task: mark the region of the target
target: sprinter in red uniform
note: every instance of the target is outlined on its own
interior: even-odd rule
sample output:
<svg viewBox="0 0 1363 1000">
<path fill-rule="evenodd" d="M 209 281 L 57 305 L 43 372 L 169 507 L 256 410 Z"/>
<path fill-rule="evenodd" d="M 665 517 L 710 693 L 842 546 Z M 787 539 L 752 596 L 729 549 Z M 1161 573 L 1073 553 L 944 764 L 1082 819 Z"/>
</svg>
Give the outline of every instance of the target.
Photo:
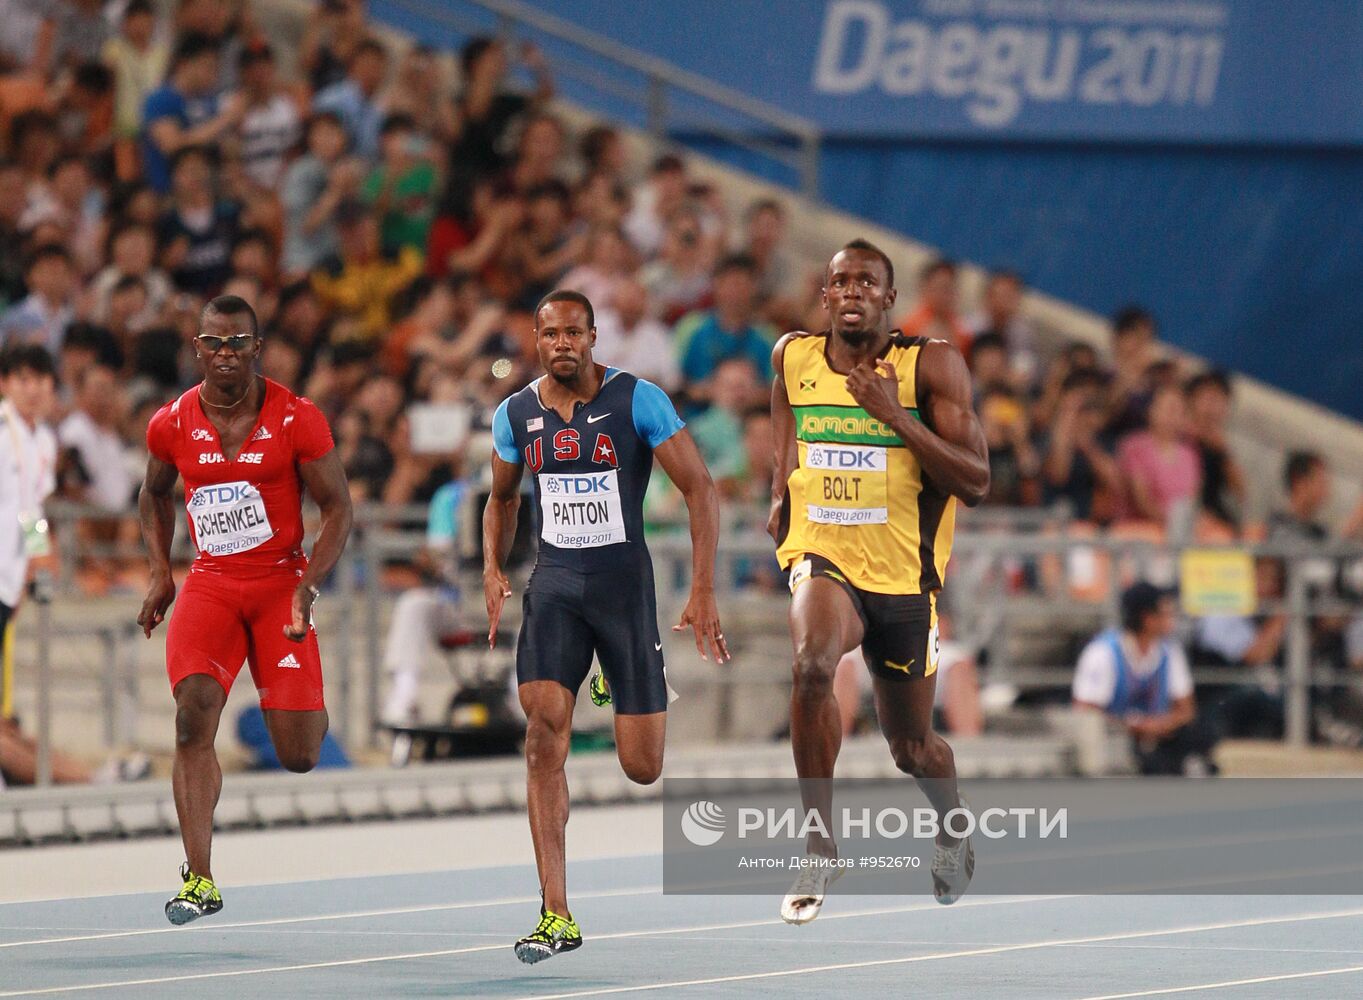
<svg viewBox="0 0 1363 1000">
<path fill-rule="evenodd" d="M 194 348 L 205 375 L 202 382 L 156 413 L 147 428 L 148 466 L 140 497 L 140 516 L 151 565 L 151 582 L 137 623 L 149 638 L 177 596 L 169 561 L 175 518 L 174 483 L 182 477 L 189 530 L 198 554 L 186 579 L 167 637 L 167 668 L 176 703 L 176 748 L 172 786 L 186 854 L 182 891 L 165 905 L 168 919 L 178 925 L 221 910 L 222 898 L 212 879 L 210 857 L 213 814 L 222 784 L 214 742 L 226 696 L 244 662 L 248 662 L 277 756 L 287 769 L 303 773 L 315 767 L 327 728 L 319 652 L 310 613 L 320 585 L 337 562 L 350 532 L 352 516 L 348 487 L 327 423 L 314 404 L 254 372 L 261 346 L 256 317 L 249 304 L 236 296 L 219 296 L 205 306 Z M 310 560 L 304 556 L 301 494 L 304 487 L 321 508 L 322 526 Z"/>
</svg>

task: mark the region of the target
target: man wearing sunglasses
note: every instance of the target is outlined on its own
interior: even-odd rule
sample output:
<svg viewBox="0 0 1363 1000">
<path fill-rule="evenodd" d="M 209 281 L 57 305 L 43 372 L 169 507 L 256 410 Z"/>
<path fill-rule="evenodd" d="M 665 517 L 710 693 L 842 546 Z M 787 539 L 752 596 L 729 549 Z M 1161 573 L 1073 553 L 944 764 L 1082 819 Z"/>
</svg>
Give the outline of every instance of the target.
<svg viewBox="0 0 1363 1000">
<path fill-rule="evenodd" d="M 188 524 L 197 555 L 184 584 L 167 636 L 167 668 L 176 704 L 176 750 L 172 783 L 186 856 L 182 890 L 164 908 L 171 923 L 180 925 L 222 909 L 222 898 L 212 878 L 210 857 L 213 815 L 222 781 L 213 743 L 227 695 L 243 663 L 248 661 L 273 744 L 283 767 L 302 773 L 316 766 L 327 727 L 319 652 L 310 614 L 320 586 L 340 557 L 351 527 L 352 513 L 347 482 L 325 418 L 314 404 L 254 371 L 262 345 L 251 305 L 236 296 L 218 296 L 205 306 L 194 346 L 204 381 L 158 411 L 147 426 L 148 466 L 140 497 L 140 515 L 151 566 L 151 583 L 137 622 L 149 638 L 177 596 L 169 559 L 176 515 L 173 488 L 183 477 Z M 320 507 L 323 521 L 310 558 L 304 556 L 301 496 L 304 487 Z"/>
</svg>

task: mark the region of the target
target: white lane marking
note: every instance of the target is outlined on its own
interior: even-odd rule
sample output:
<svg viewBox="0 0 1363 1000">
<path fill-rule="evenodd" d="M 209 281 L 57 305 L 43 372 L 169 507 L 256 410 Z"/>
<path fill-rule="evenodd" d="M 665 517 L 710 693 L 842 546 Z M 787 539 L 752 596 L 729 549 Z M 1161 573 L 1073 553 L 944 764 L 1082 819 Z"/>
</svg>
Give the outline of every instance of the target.
<svg viewBox="0 0 1363 1000">
<path fill-rule="evenodd" d="M 1180 879 L 1161 883 L 1147 882 L 1137 882 L 1106 889 L 1104 894 L 1120 895 L 1125 894 L 1160 893 L 1184 894 L 1189 890 L 1229 885 L 1236 886 L 1296 879 L 1348 874 L 1363 872 L 1363 865 L 1351 865 L 1293 869 L 1251 874 L 1235 874 L 1188 881 Z"/>
<path fill-rule="evenodd" d="M 1180 943 L 1151 944 L 1096 943 L 1089 945 L 1073 945 L 1076 950 L 1142 951 L 1175 951 L 1200 953 L 1245 953 L 1262 954 L 1347 956 L 1352 957 L 1363 955 L 1363 948 L 1274 948 L 1242 946 L 1194 945 Z M 752 935 L 738 936 L 726 935 L 709 938 L 702 935 L 691 940 L 780 946 L 789 945 L 805 948 L 808 942 L 790 936 Z M 915 937 L 912 942 L 917 945 L 946 947 L 954 945 L 989 946 L 1003 946 L 1016 942 L 985 941 L 963 938 L 943 939 Z M 840 938 L 835 943 L 840 946 L 864 946 L 868 947 L 901 946 L 906 942 L 903 938 L 885 939 Z M 298 933 L 331 933 L 327 932 L 293 932 Z"/>
<path fill-rule="evenodd" d="M 1192 850 L 1214 847 L 1224 847 L 1306 840 L 1318 841 L 1330 837 L 1344 837 L 1355 838 L 1363 833 L 1363 827 L 1352 825 L 1311 829 L 1295 832 L 1282 832 L 1272 831 L 1177 839 L 1173 838 L 1157 842 L 1138 841 L 1066 852 L 1050 851 L 1007 855 L 991 860 L 991 866 L 1052 861 L 1072 861 L 1077 859 Z"/>
<path fill-rule="evenodd" d="M 826 972 L 912 964 L 920 962 L 972 957 L 1086 944 L 1247 927 L 1363 916 L 1363 909 L 1213 923 L 1158 930 L 1101 935 L 1079 938 L 1057 939 L 895 958 L 812 966 L 756 973 L 551 994 L 535 994 L 517 1000 L 568 1000 L 572 998 L 618 994 L 767 979 Z"/>
<path fill-rule="evenodd" d="M 208 979 L 308 970 L 322 968 L 334 968 L 367 964 L 441 957 L 503 949 L 508 945 L 498 944 L 366 958 L 237 970 L 68 986 L 61 986 L 0 993 L 0 997 L 35 996 L 157 984 L 185 982 Z"/>
<path fill-rule="evenodd" d="M 493 900 L 424 905 L 307 916 L 301 916 L 226 923 L 196 923 L 189 928 L 172 926 L 0 943 L 0 949 L 29 946 L 122 938 L 170 933 L 194 933 L 212 930 L 220 930 L 351 919 L 535 903 L 541 902 L 537 895 L 500 898 Z M 648 886 L 628 889 L 575 893 L 573 897 L 584 899 L 641 895 L 661 892 L 661 886 Z"/>
<path fill-rule="evenodd" d="M 0 993 L 0 997 L 34 996 L 176 982 L 349 966 L 484 952 L 508 948 L 507 943 L 494 944 L 433 951 L 252 969 L 229 970 L 178 976 L 41 988 Z M 780 925 L 779 919 L 760 920 L 688 927 L 621 932 L 591 936 L 590 940 L 595 941 L 706 932 L 759 926 Z M 822 916 L 824 920 L 848 919 L 925 910 L 937 910 L 940 906 L 934 902 Z M 1042 896 L 974 900 L 968 904 L 972 907 L 1014 905 L 1072 898 L 1068 896 Z"/>
<path fill-rule="evenodd" d="M 1204 991 L 1250 985 L 1355 973 L 1363 973 L 1363 965 L 1340 968 L 1215 982 L 1099 996 L 1084 998 L 1084 1000 L 1125 1000 L 1131 998 L 1155 996 Z"/>
</svg>

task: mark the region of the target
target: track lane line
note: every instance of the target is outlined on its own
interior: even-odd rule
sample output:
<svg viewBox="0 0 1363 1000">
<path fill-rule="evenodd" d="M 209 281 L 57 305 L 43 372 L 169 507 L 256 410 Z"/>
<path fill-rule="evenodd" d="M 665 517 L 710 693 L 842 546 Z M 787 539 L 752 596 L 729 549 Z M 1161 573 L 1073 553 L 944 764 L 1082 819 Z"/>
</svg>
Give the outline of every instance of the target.
<svg viewBox="0 0 1363 1000">
<path fill-rule="evenodd" d="M 1363 973 L 1363 965 L 1323 970 L 1225 981 L 1105 995 L 1082 998 L 1082 1000 L 1127 1000 L 1134 998 L 1177 994 L 1260 984 L 1355 973 Z"/>
<path fill-rule="evenodd" d="M 351 966 L 505 950 L 510 944 L 500 943 L 495 945 L 486 945 L 350 959 L 251 969 L 224 970 L 214 972 L 67 986 L 44 987 L 14 991 L 0 992 L 0 998 L 57 994 L 201 980 Z M 762 926 L 783 925 L 778 918 L 698 926 L 621 932 L 591 936 L 592 941 L 675 935 Z M 934 902 L 822 916 L 824 920 L 851 919 L 939 909 L 939 905 Z M 1008 905 L 1020 905 L 1075 897 L 1065 896 L 1045 896 L 1041 897 L 1010 897 L 977 900 L 969 903 L 969 908 Z"/>
<path fill-rule="evenodd" d="M 977 948 L 897 958 L 831 964 L 745 974 L 550 994 L 533 994 L 516 1000 L 569 1000 L 573 998 L 600 996 L 741 982 L 827 972 L 904 965 L 932 961 L 985 956 L 1041 949 L 1163 936 L 1172 934 L 1195 933 L 1217 930 L 1363 916 L 1363 909 L 1351 910 L 1192 925 L 1168 929 L 1038 941 L 1009 945 Z"/>
</svg>

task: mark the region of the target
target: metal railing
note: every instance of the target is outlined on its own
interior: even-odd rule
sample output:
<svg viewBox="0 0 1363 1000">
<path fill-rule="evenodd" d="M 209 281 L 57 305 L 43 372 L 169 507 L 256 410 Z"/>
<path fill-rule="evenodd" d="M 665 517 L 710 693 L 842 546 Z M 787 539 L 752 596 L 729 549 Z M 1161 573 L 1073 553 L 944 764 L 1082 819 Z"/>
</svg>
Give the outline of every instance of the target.
<svg viewBox="0 0 1363 1000">
<path fill-rule="evenodd" d="M 1119 583 L 1153 574 L 1168 580 L 1182 548 L 1102 535 L 1071 538 L 1057 512 L 971 512 L 957 535 L 947 592 L 958 638 L 988 653 L 988 680 L 1027 690 L 1068 685 L 1073 663 L 1029 661 L 1012 653 L 1012 640 L 1020 630 L 1052 629 L 1082 640 L 1101 627 L 1117 625 Z M 385 567 L 410 560 L 424 543 L 425 507 L 361 504 L 356 510 L 356 529 L 325 595 L 329 701 L 338 738 L 354 746 L 378 746 L 382 665 L 380 651 L 387 593 L 382 580 Z M 81 678 L 79 692 L 94 691 L 105 745 L 127 747 L 137 729 L 138 697 L 134 619 L 140 596 L 114 598 L 102 621 L 87 610 L 87 598 L 72 604 L 73 564 L 58 575 L 61 612 L 44 598 L 19 617 L 26 671 L 36 671 L 37 683 L 28 685 L 42 754 L 39 769 L 48 776 L 53 690 Z M 1260 604 L 1260 613 L 1286 615 L 1281 683 L 1287 743 L 1300 746 L 1309 740 L 1312 692 L 1324 688 L 1363 688 L 1363 671 L 1340 672 L 1312 659 L 1312 622 L 1322 616 L 1363 616 L 1363 603 L 1353 598 L 1312 593 L 1322 560 L 1336 566 L 1363 560 L 1363 548 L 1349 545 L 1275 542 L 1228 547 L 1281 561 L 1285 569 L 1283 596 Z M 784 593 L 780 588 L 761 592 L 739 585 L 754 565 L 775 568 L 771 542 L 759 528 L 761 512 L 727 509 L 715 580 L 726 614 L 746 613 L 757 638 L 779 643 L 784 636 Z M 691 562 L 690 537 L 682 529 L 650 538 L 662 616 L 674 615 L 686 601 Z M 740 663 L 734 672 L 705 680 L 720 687 L 719 714 L 727 718 L 743 686 L 788 683 L 788 670 L 745 671 Z M 1105 561 L 1110 584 L 1096 597 L 1074 598 L 1066 568 L 1077 551 Z M 108 516 L 92 509 L 57 504 L 51 514 L 59 539 L 73 537 L 69 522 L 78 515 Z M 1038 572 L 1030 584 L 1018 585 L 1017 566 L 1046 567 L 1059 570 L 1053 580 Z M 73 563 L 92 553 L 59 546 L 64 559 Z M 476 594 L 478 570 L 468 567 L 468 592 Z M 77 639 L 87 644 L 81 656 L 69 652 Z M 1226 671 L 1215 672 L 1216 683 L 1234 682 Z M 464 511 L 466 530 L 477 511 Z M 477 618 L 479 602 L 471 600 L 469 613 Z M 84 665 L 94 659 L 97 676 Z M 1242 683 L 1255 683 L 1246 670 Z M 176 550 L 184 553 L 182 532 Z"/>
<path fill-rule="evenodd" d="M 822 133 L 815 124 L 659 58 L 635 50 L 518 0 L 381 0 L 370 5 L 374 15 L 401 28 L 448 46 L 454 39 L 490 32 L 483 14 L 495 17 L 495 33 L 507 37 L 515 35 L 540 42 L 557 80 L 579 84 L 583 92 L 569 94 L 599 105 L 604 98 L 611 117 L 632 115 L 660 143 L 676 142 L 681 135 L 693 132 L 716 138 L 775 161 L 792 172 L 795 189 L 808 198 L 817 198 Z"/>
</svg>

